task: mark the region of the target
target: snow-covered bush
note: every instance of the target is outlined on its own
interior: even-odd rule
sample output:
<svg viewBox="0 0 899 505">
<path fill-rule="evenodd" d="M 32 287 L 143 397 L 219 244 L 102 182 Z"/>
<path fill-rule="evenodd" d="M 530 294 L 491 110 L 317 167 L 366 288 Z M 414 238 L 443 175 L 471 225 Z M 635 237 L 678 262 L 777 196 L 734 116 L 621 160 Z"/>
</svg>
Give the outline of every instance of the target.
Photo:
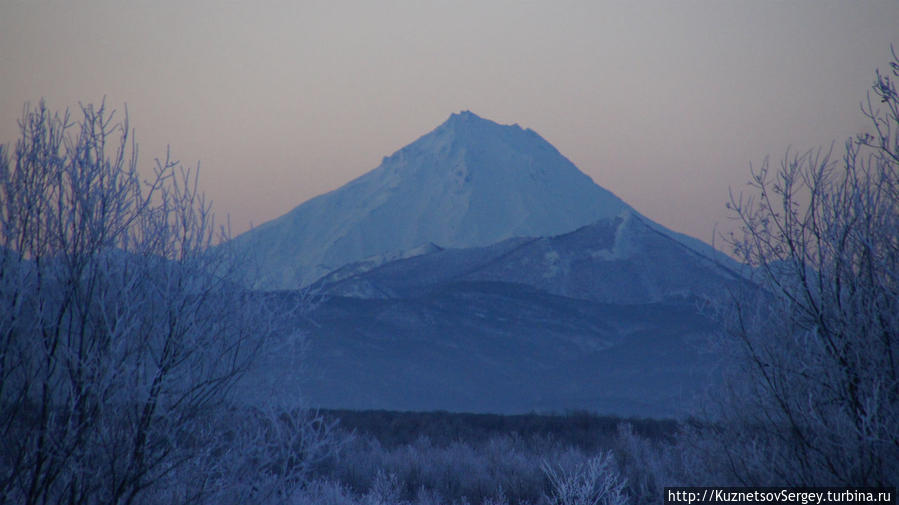
<svg viewBox="0 0 899 505">
<path fill-rule="evenodd" d="M 584 461 L 567 467 L 561 464 L 552 464 L 545 461 L 542 466 L 550 485 L 550 494 L 547 498 L 549 502 L 555 505 L 623 505 L 629 502 L 624 491 L 626 482 L 619 474 L 614 460 L 610 452 L 603 452 Z"/>
<path fill-rule="evenodd" d="M 831 149 L 786 156 L 776 170 L 766 162 L 752 174 L 751 196 L 733 196 L 730 205 L 743 230 L 731 239 L 735 254 L 754 268 L 755 277 L 765 292 L 735 293 L 733 310 L 726 320 L 727 336 L 737 343 L 728 360 L 735 365 L 729 387 L 720 394 L 725 400 L 706 433 L 719 443 L 709 451 L 725 459 L 731 478 L 740 483 L 771 485 L 892 485 L 899 480 L 899 341 L 899 99 L 893 78 L 899 77 L 899 61 L 894 52 L 889 73 L 876 73 L 873 93 L 861 107 L 871 127 L 846 143 L 843 155 L 835 160 Z"/>
<path fill-rule="evenodd" d="M 210 207 L 197 187 L 197 173 L 165 156 L 151 172 L 138 172 L 137 152 L 126 117 L 117 123 L 105 106 L 82 106 L 79 118 L 51 113 L 43 102 L 37 108 L 26 107 L 20 122 L 21 136 L 13 148 L 0 147 L 0 503 L 200 503 L 236 456 L 214 440 L 222 434 L 219 409 L 277 324 L 264 295 L 248 292 L 232 281 L 242 268 L 227 246 L 212 247 L 228 237 L 216 231 Z"/>
</svg>

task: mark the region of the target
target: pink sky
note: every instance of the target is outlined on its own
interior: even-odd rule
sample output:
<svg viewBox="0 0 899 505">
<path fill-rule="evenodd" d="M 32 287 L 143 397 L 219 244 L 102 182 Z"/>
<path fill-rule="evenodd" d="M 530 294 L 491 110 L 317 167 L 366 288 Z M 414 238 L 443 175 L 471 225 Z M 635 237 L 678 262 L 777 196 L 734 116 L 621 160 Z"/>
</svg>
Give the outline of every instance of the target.
<svg viewBox="0 0 899 505">
<path fill-rule="evenodd" d="M 739 191 L 748 178 L 749 163 L 782 156 L 787 147 L 804 149 L 843 140 L 866 126 L 858 109 L 877 67 L 887 68 L 890 43 L 899 45 L 899 1 L 697 1 L 473 2 L 115 1 L 64 2 L 0 0 L 0 142 L 13 142 L 23 103 L 45 97 L 55 109 L 103 99 L 117 108 L 126 102 L 147 169 L 169 143 L 176 157 L 188 164 L 202 163 L 202 184 L 221 218 L 228 213 L 235 232 L 281 215 L 312 196 L 335 188 L 378 165 L 382 158 L 437 126 L 453 112 L 464 109 L 501 123 L 516 123 L 536 130 L 598 183 L 663 225 L 710 242 L 713 228 L 728 229 L 726 202 L 729 186 Z"/>
</svg>

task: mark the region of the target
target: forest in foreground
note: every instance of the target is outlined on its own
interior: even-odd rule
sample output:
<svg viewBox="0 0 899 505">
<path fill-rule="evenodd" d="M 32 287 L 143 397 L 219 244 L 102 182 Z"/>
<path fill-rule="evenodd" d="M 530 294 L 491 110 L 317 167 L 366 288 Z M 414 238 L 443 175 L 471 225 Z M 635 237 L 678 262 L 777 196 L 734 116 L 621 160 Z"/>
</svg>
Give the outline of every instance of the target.
<svg viewBox="0 0 899 505">
<path fill-rule="evenodd" d="M 649 503 L 655 502 L 654 493 L 661 492 L 645 470 L 645 458 L 673 440 L 681 425 L 673 420 L 664 420 L 600 416 L 585 412 L 509 415 L 427 412 L 323 410 L 315 416 L 332 449 L 313 458 L 318 462 L 308 468 L 308 485 L 298 492 L 298 503 L 347 504 L 489 504 L 524 503 L 537 504 L 558 502 L 558 483 L 571 487 L 568 498 L 575 498 L 579 487 L 584 499 L 600 488 L 621 500 L 627 495 Z"/>
</svg>

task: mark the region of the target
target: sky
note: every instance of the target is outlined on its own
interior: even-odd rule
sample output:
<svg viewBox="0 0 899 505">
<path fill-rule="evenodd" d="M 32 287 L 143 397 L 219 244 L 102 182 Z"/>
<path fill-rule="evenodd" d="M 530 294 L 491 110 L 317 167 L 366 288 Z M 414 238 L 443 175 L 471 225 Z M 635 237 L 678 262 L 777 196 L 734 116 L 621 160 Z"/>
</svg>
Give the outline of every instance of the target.
<svg viewBox="0 0 899 505">
<path fill-rule="evenodd" d="M 725 204 L 730 190 L 744 190 L 750 170 L 766 157 L 781 159 L 788 148 L 799 151 L 842 141 L 867 127 L 859 108 L 877 68 L 888 69 L 891 43 L 899 47 L 899 1 L 806 0 L 522 1 L 205 1 L 0 0 L 0 143 L 14 142 L 24 103 L 45 99 L 54 110 L 102 101 L 129 114 L 145 171 L 170 146 L 174 157 L 190 166 L 201 164 L 201 184 L 221 223 L 227 214 L 235 234 L 283 214 L 309 198 L 334 189 L 377 166 L 388 155 L 438 126 L 452 113 L 467 109 L 487 119 L 534 129 L 598 183 L 662 225 L 710 242 L 718 231 L 733 229 Z"/>
</svg>

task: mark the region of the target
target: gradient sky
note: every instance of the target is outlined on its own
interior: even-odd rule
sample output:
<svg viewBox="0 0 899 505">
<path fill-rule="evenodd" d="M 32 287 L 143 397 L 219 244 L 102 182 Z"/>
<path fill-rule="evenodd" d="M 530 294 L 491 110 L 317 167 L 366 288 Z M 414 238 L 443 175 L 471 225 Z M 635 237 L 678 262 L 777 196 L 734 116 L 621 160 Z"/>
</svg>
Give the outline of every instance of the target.
<svg viewBox="0 0 899 505">
<path fill-rule="evenodd" d="M 899 1 L 769 1 L 765 0 L 521 2 L 503 1 L 316 2 L 294 1 L 0 1 L 0 143 L 14 142 L 23 104 L 43 97 L 57 110 L 103 99 L 119 109 L 126 102 L 145 168 L 170 144 L 176 158 L 187 164 L 202 163 L 201 183 L 221 219 L 228 213 L 235 233 L 283 214 L 310 197 L 335 188 L 378 165 L 381 159 L 442 123 L 451 113 L 464 109 L 501 123 L 516 123 L 536 130 L 598 183 L 663 225 L 710 242 L 714 228 L 727 229 L 727 188 L 741 189 L 749 177 L 749 163 L 782 156 L 788 146 L 801 150 L 844 139 L 867 126 L 857 107 L 872 83 L 874 68 L 888 68 L 891 42 L 899 47 Z"/>
</svg>

